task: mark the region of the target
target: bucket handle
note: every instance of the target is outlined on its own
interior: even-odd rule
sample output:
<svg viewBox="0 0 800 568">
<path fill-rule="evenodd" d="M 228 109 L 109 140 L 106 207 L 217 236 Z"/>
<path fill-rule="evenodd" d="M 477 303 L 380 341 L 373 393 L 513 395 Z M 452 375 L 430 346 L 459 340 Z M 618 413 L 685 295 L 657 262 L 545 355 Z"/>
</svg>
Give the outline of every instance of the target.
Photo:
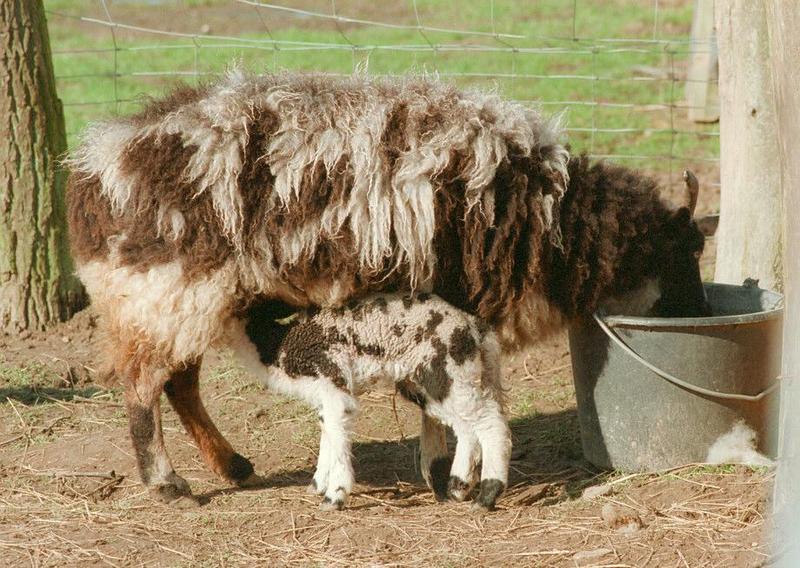
<svg viewBox="0 0 800 568">
<path fill-rule="evenodd" d="M 753 402 L 761 400 L 769 394 L 780 385 L 777 381 L 766 389 L 755 395 L 749 395 L 733 393 L 726 393 L 712 390 L 697 386 L 677 378 L 669 373 L 650 363 L 640 356 L 619 337 L 596 312 L 593 316 L 598 325 L 610 339 L 632 358 L 652 371 L 662 378 L 679 387 L 701 395 L 720 399 L 735 400 Z"/>
</svg>

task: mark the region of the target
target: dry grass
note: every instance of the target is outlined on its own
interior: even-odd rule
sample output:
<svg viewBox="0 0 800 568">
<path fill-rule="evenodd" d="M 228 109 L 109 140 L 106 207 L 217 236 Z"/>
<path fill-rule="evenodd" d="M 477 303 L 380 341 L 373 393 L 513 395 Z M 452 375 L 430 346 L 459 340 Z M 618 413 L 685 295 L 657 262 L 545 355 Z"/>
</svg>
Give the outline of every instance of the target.
<svg viewBox="0 0 800 568">
<path fill-rule="evenodd" d="M 208 473 L 172 411 L 166 409 L 164 421 L 168 448 L 178 471 L 187 478 L 204 503 L 201 507 L 183 510 L 156 504 L 138 484 L 119 392 L 99 389 L 86 380 L 68 380 L 68 368 L 93 364 L 67 345 L 44 337 L 12 345 L 5 362 L 0 360 L 0 555 L 7 566 L 164 565 L 168 566 L 289 565 L 404 566 L 760 566 L 766 561 L 765 497 L 772 483 L 771 471 L 737 466 L 690 465 L 665 472 L 627 475 L 596 471 L 581 458 L 568 358 L 563 337 L 508 362 L 514 441 L 510 487 L 499 502 L 499 510 L 486 516 L 471 515 L 464 503 L 437 504 L 416 475 L 418 410 L 381 392 L 365 396 L 354 448 L 358 485 L 348 510 L 338 513 L 319 513 L 316 499 L 303 492 L 313 470 L 318 432 L 313 414 L 302 405 L 270 396 L 252 384 L 225 356 L 212 358 L 204 371 L 204 396 L 219 426 L 268 479 L 267 487 L 248 491 L 227 488 Z M 586 487 L 604 485 L 603 494 L 592 499 L 581 497 Z M 609 521 L 605 512 L 612 510 L 625 522 Z"/>
</svg>

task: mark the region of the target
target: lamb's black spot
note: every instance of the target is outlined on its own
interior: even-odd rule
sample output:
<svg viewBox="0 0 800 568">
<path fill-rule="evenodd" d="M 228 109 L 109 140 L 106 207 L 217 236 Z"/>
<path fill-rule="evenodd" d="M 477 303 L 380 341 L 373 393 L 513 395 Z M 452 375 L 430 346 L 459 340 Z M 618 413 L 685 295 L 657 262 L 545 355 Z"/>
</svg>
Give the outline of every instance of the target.
<svg viewBox="0 0 800 568">
<path fill-rule="evenodd" d="M 430 316 L 425 325 L 426 332 L 429 336 L 433 334 L 438 326 L 444 321 L 444 316 L 439 312 L 434 310 L 430 310 L 429 314 Z"/>
<path fill-rule="evenodd" d="M 392 325 L 391 329 L 394 335 L 398 337 L 402 336 L 405 328 L 399 324 L 396 323 Z"/>
<path fill-rule="evenodd" d="M 396 384 L 397 391 L 407 400 L 417 405 L 424 410 L 426 405 L 426 401 L 424 396 L 418 389 L 416 385 L 408 381 L 404 381 Z"/>
<path fill-rule="evenodd" d="M 425 330 L 422 326 L 418 326 L 415 330 L 414 336 L 413 338 L 415 343 L 419 343 L 422 342 L 425 337 Z"/>
<path fill-rule="evenodd" d="M 129 425 L 130 433 L 136 456 L 142 480 L 145 484 L 149 483 L 151 477 L 154 458 L 150 446 L 153 440 L 155 432 L 155 423 L 153 409 L 143 406 L 135 404 L 129 406 L 128 410 L 129 416 Z"/>
<path fill-rule="evenodd" d="M 385 355 L 385 350 L 380 344 L 362 343 L 358 335 L 352 335 L 352 341 L 356 352 L 359 356 L 366 354 L 375 357 L 381 357 Z"/>
<path fill-rule="evenodd" d="M 447 348 L 438 336 L 431 337 L 431 344 L 435 352 L 434 357 L 426 364 L 420 364 L 415 371 L 414 381 L 419 384 L 431 399 L 441 402 L 448 394 L 452 383 L 452 379 L 448 374 L 445 367 L 446 363 Z"/>
<path fill-rule="evenodd" d="M 331 326 L 326 329 L 325 333 L 327 341 L 331 344 L 348 344 L 348 339 L 346 334 L 342 333 L 336 326 Z M 352 328 L 348 328 L 348 330 L 352 331 Z"/>
<path fill-rule="evenodd" d="M 407 310 L 410 309 L 413 304 L 413 300 L 412 296 L 408 295 L 403 297 L 402 300 L 403 307 Z"/>
<path fill-rule="evenodd" d="M 254 467 L 250 461 L 238 453 L 234 453 L 228 465 L 226 474 L 228 478 L 233 481 L 243 481 L 249 477 L 254 471 Z"/>
<path fill-rule="evenodd" d="M 456 328 L 453 331 L 450 340 L 449 352 L 454 361 L 461 366 L 467 360 L 473 358 L 477 351 L 477 346 L 469 327 L 465 326 Z"/>
<path fill-rule="evenodd" d="M 417 296 L 417 300 L 421 303 L 427 302 L 431 297 L 431 294 L 427 293 L 421 293 Z"/>
<path fill-rule="evenodd" d="M 317 322 L 304 322 L 291 327 L 286 335 L 280 350 L 284 354 L 283 365 L 285 372 L 293 377 L 302 376 L 317 376 L 322 375 L 330 378 L 337 387 L 344 388 L 346 384 L 342 371 L 330 358 L 328 354 L 331 343 L 325 331 Z"/>
<path fill-rule="evenodd" d="M 246 321 L 245 332 L 258 351 L 260 361 L 265 365 L 274 365 L 282 342 L 289 330 L 294 324 L 285 325 L 279 324 L 274 320 L 286 318 L 296 312 L 295 308 L 279 301 L 267 301 L 254 304 L 245 312 Z"/>
</svg>

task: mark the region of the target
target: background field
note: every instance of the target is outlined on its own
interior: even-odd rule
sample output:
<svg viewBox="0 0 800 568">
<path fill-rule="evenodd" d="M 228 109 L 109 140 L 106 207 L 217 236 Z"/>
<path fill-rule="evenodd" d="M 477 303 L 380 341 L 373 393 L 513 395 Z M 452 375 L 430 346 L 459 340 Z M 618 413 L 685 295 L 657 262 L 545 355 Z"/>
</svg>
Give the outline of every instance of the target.
<svg viewBox="0 0 800 568">
<path fill-rule="evenodd" d="M 203 507 L 180 511 L 154 503 L 137 483 L 120 391 L 97 383 L 99 342 L 91 309 L 49 333 L 0 338 L 0 557 L 5 565 L 245 565 L 540 566 L 762 566 L 766 557 L 764 511 L 773 473 L 739 466 L 692 465 L 672 471 L 632 476 L 598 471 L 582 459 L 565 335 L 506 360 L 514 438 L 511 487 L 492 516 L 472 517 L 464 504 L 436 504 L 416 473 L 417 410 L 384 392 L 367 396 L 358 425 L 355 455 L 358 485 L 348 511 L 323 515 L 303 490 L 313 471 L 318 431 L 313 415 L 305 406 L 265 393 L 240 371 L 227 353 L 211 353 L 203 368 L 204 394 L 209 411 L 240 452 L 250 457 L 270 482 L 258 490 L 234 491 L 212 478 L 170 408 L 163 407 L 167 446 L 178 470 L 202 497 Z M 65 106 L 70 144 L 88 121 L 135 109 L 142 94 L 158 94 L 178 80 L 209 80 L 234 60 L 256 72 L 293 69 L 380 74 L 433 73 L 462 85 L 496 88 L 504 95 L 551 112 L 564 112 L 572 148 L 643 168 L 661 179 L 668 194 L 678 188 L 680 169 L 692 167 L 704 183 L 699 209 L 706 213 L 718 208 L 718 126 L 689 123 L 683 98 L 692 3 L 688 0 L 409 1 L 405 2 L 302 0 L 282 2 L 303 14 L 234 1 L 46 1 L 59 91 Z M 620 524 L 602 519 L 602 507 L 612 505 L 629 520 Z M 609 492 L 593 499 L 581 497 L 585 487 L 610 483 Z M 323 18 L 335 14 L 400 27 L 389 27 Z M 713 274 L 713 241 L 703 259 L 705 278 Z"/>
</svg>

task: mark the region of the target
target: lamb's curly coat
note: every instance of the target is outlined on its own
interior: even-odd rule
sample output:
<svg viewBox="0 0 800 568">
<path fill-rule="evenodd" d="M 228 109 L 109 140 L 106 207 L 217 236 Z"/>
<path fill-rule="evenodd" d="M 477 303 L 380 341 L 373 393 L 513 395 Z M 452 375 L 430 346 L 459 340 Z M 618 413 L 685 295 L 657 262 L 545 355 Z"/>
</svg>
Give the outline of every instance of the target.
<svg viewBox="0 0 800 568">
<path fill-rule="evenodd" d="M 500 349 L 495 332 L 474 316 L 458 310 L 435 295 L 375 294 L 338 308 L 311 309 L 299 312 L 284 321 L 276 321 L 260 304 L 251 308 L 235 331 L 239 357 L 268 388 L 304 400 L 315 407 L 320 417 L 322 431 L 318 464 L 311 489 L 324 497 L 322 508 L 341 508 L 351 490 L 354 478 L 350 454 L 352 416 L 357 406 L 357 396 L 381 382 L 393 384 L 404 397 L 421 406 L 425 423 L 451 426 L 458 440 L 452 467 L 446 453 L 422 469 L 442 471 L 432 488 L 439 500 L 451 496 L 462 501 L 479 478 L 482 486 L 474 506 L 490 510 L 507 482 L 511 438 L 504 412 L 504 396 L 500 374 Z M 483 466 L 479 474 L 477 468 L 481 455 Z"/>
</svg>

